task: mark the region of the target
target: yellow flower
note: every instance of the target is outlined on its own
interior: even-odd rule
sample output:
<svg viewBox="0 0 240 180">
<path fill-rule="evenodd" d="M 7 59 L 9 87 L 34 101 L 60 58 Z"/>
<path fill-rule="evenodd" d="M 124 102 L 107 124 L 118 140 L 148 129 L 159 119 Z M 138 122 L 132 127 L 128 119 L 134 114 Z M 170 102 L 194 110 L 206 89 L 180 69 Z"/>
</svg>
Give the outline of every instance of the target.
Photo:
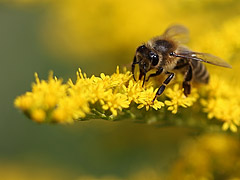
<svg viewBox="0 0 240 180">
<path fill-rule="evenodd" d="M 44 110 L 40 109 L 34 109 L 31 113 L 31 118 L 35 121 L 40 123 L 44 121 L 46 117 L 46 112 Z"/>
<path fill-rule="evenodd" d="M 14 104 L 14 105 L 23 111 L 27 111 L 30 107 L 31 109 L 31 107 L 33 103 L 32 93 L 31 92 L 27 92 L 24 96 L 20 96 L 15 99 Z"/>
<path fill-rule="evenodd" d="M 130 102 L 135 101 L 135 102 L 137 101 L 139 97 L 141 92 L 142 92 L 144 88 L 142 86 L 142 81 L 135 82 L 132 78 L 128 83 L 128 84 L 126 87 L 124 84 L 123 88 L 128 97 L 128 98 Z"/>
<path fill-rule="evenodd" d="M 226 130 L 230 128 L 231 131 L 236 132 L 238 128 L 236 127 L 240 125 L 240 89 L 236 84 L 234 86 L 228 83 L 223 78 L 219 79 L 217 76 L 212 76 L 211 79 L 210 83 L 207 87 L 207 91 L 208 96 L 206 99 L 202 99 L 201 102 L 204 108 L 203 110 L 208 113 L 208 118 L 210 119 L 215 118 L 220 120 L 224 122 L 223 127 L 222 125 L 223 130 Z"/>
<path fill-rule="evenodd" d="M 129 103 L 128 99 L 126 95 L 120 93 L 122 86 L 128 81 L 131 76 L 129 71 L 125 73 L 120 73 L 119 71 L 119 67 L 117 67 L 116 71 L 117 72 L 110 76 L 103 73 L 101 73 L 99 77 L 92 76 L 91 78 L 87 78 L 87 76 L 82 74 L 80 68 L 78 73 L 77 74 L 77 81 L 75 85 L 71 84 L 71 89 L 75 92 L 77 92 L 83 94 L 85 98 L 93 104 L 100 102 L 103 110 L 110 110 L 115 117 L 117 114 L 117 110 L 123 111 L 122 110 L 122 108 L 127 108 L 129 107 Z"/>
<path fill-rule="evenodd" d="M 76 120 L 85 117 L 88 112 L 90 111 L 87 100 L 85 99 L 83 94 L 71 94 L 71 95 L 60 100 L 58 105 L 56 109 L 53 110 L 52 114 L 52 118 L 54 122 L 65 123 L 73 123 L 75 119 Z"/>
<path fill-rule="evenodd" d="M 157 89 L 154 91 L 153 87 L 149 87 L 151 88 L 145 90 L 140 93 L 138 98 L 134 101 L 138 104 L 139 104 L 137 108 L 140 109 L 144 107 L 145 107 L 147 111 L 148 111 L 150 107 L 154 108 L 155 110 L 162 109 L 160 108 L 164 106 L 164 103 L 161 102 L 156 99 L 153 103 L 153 100 L 156 94 L 157 90 Z"/>
<path fill-rule="evenodd" d="M 32 94 L 36 100 L 34 103 L 44 105 L 46 109 L 50 109 L 56 106 L 57 103 L 59 99 L 65 96 L 66 96 L 66 92 L 67 86 L 62 84 L 62 80 L 58 80 L 55 76 L 55 78 L 53 78 L 53 74 L 51 71 L 48 78 L 48 82 L 44 80 L 40 81 L 36 72 L 35 75 L 36 83 L 33 84 L 32 89 Z"/>
<path fill-rule="evenodd" d="M 229 129 L 233 132 L 237 132 L 237 126 L 233 123 L 231 121 L 229 122 L 225 122 L 222 127 L 223 130 L 225 131 Z M 238 122 L 238 127 L 240 125 Z"/>
<path fill-rule="evenodd" d="M 58 105 L 59 101 L 67 95 L 67 90 L 68 86 L 64 84 L 62 84 L 62 80 L 58 80 L 57 78 L 53 78 L 53 74 L 51 71 L 48 78 L 48 81 L 42 80 L 40 81 L 38 77 L 37 73 L 35 73 L 35 77 L 36 83 L 33 83 L 32 88 L 32 92 L 28 92 L 24 95 L 20 96 L 16 98 L 14 103 L 16 107 L 17 107 L 30 116 L 33 120 L 38 122 L 42 122 L 46 121 L 48 117 L 47 116 L 48 112 L 52 111 Z"/>
<path fill-rule="evenodd" d="M 102 108 L 103 110 L 107 110 L 109 109 L 112 113 L 113 116 L 117 116 L 117 110 L 123 111 L 121 110 L 124 108 L 128 108 L 130 103 L 129 102 L 127 96 L 123 94 L 118 93 L 116 94 L 110 93 L 112 94 L 110 94 L 104 99 L 99 102 L 102 104 Z"/>
<path fill-rule="evenodd" d="M 193 88 L 191 94 L 187 97 L 184 95 L 183 90 L 183 89 L 179 87 L 179 84 L 176 84 L 172 87 L 174 88 L 167 88 L 165 94 L 170 100 L 165 100 L 165 104 L 168 106 L 168 110 L 171 111 L 172 111 L 173 114 L 176 114 L 179 106 L 186 108 L 192 106 L 195 101 L 197 100 L 199 95 L 197 93 L 196 89 Z"/>
<path fill-rule="evenodd" d="M 129 79 L 131 78 L 132 74 L 130 71 L 126 71 L 126 69 L 124 73 L 120 73 L 119 70 L 119 66 L 117 66 L 116 71 L 117 72 L 112 75 L 111 76 L 110 83 L 109 81 L 110 87 L 121 87 L 128 82 Z"/>
</svg>

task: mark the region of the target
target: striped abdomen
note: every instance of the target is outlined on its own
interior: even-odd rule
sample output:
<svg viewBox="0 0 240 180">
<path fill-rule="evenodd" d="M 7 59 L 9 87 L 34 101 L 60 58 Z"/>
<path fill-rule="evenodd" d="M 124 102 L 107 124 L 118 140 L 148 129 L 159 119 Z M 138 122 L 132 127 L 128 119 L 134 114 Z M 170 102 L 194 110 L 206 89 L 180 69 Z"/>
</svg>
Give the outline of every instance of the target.
<svg viewBox="0 0 240 180">
<path fill-rule="evenodd" d="M 197 82 L 198 83 L 202 83 L 207 84 L 209 80 L 209 74 L 205 65 L 199 61 L 196 61 L 192 60 L 191 65 L 192 63 L 193 71 L 193 81 Z"/>
</svg>

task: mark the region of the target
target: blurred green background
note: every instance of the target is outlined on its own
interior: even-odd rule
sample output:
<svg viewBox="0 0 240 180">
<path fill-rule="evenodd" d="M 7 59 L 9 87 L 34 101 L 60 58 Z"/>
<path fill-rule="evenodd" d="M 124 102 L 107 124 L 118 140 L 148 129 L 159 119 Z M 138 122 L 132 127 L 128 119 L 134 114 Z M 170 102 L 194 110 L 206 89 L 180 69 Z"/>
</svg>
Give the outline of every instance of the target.
<svg viewBox="0 0 240 180">
<path fill-rule="evenodd" d="M 65 82 L 70 78 L 75 79 L 75 73 L 80 66 L 88 75 L 93 74 L 97 75 L 101 72 L 110 73 L 114 72 L 117 65 L 129 65 L 136 47 L 153 36 L 160 34 L 171 23 L 181 23 L 186 25 L 193 31 L 192 36 L 196 35 L 195 40 L 199 38 L 198 34 L 215 30 L 231 18 L 239 18 L 238 14 L 240 9 L 238 1 L 203 1 L 203 3 L 182 0 L 177 3 L 170 1 L 165 2 L 152 0 L 148 2 L 138 1 L 128 2 L 95 1 L 91 2 L 83 1 L 54 1 L 14 0 L 12 1 L 0 1 L 0 53 L 1 103 L 0 140 L 0 173 L 23 172 L 23 175 L 9 175 L 10 179 L 30 179 L 37 174 L 39 178 L 62 179 L 75 179 L 85 174 L 95 177 L 102 177 L 110 175 L 124 179 L 130 175 L 146 169 L 151 169 L 161 174 L 169 170 L 179 154 L 181 144 L 188 138 L 195 138 L 196 129 L 169 127 L 160 128 L 150 125 L 134 123 L 130 121 L 112 122 L 97 120 L 78 122 L 72 125 L 54 125 L 44 124 L 40 125 L 29 120 L 12 105 L 15 97 L 31 90 L 31 84 L 34 80 L 33 72 L 38 72 L 41 79 L 46 79 L 49 71 L 53 69 L 55 76 L 63 78 Z M 198 46 L 192 41 L 192 45 L 200 50 L 206 47 Z M 222 56 L 228 55 L 230 61 L 234 62 L 234 58 L 223 52 Z M 201 31 L 201 27 L 206 27 Z"/>
</svg>

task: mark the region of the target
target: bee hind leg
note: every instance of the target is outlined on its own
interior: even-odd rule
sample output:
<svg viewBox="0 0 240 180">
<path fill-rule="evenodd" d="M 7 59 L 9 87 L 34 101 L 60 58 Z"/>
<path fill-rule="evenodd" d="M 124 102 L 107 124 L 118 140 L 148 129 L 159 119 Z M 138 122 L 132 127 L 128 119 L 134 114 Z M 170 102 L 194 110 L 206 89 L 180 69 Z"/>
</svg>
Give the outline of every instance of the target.
<svg viewBox="0 0 240 180">
<path fill-rule="evenodd" d="M 165 80 L 161 86 L 159 88 L 153 100 L 151 101 L 154 102 L 158 95 L 159 97 L 164 91 L 167 85 L 168 83 L 169 85 L 169 83 L 173 78 L 175 74 L 174 73 L 170 73 L 170 74 Z M 169 74 L 169 72 L 166 73 Z"/>
<path fill-rule="evenodd" d="M 189 64 L 187 72 L 186 72 L 184 80 L 182 86 L 184 90 L 184 95 L 187 97 L 191 92 L 191 87 L 192 73 L 193 75 L 192 70 L 192 66 Z"/>
</svg>

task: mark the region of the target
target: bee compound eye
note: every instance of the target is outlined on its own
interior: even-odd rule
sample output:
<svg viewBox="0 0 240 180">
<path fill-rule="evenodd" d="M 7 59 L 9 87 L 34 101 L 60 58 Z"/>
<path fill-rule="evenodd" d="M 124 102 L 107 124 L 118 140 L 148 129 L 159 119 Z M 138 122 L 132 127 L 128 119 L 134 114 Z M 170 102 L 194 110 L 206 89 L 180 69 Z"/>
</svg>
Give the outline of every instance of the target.
<svg viewBox="0 0 240 180">
<path fill-rule="evenodd" d="M 145 45 L 142 45 L 138 47 L 137 50 L 138 52 L 142 52 L 146 47 Z"/>
<path fill-rule="evenodd" d="M 152 65 L 155 66 L 157 65 L 159 60 L 158 57 L 159 56 L 154 56 L 152 61 Z"/>
<path fill-rule="evenodd" d="M 151 51 L 149 55 L 150 55 L 152 65 L 155 66 L 158 64 L 159 60 L 159 58 L 157 54 L 152 52 Z"/>
</svg>

